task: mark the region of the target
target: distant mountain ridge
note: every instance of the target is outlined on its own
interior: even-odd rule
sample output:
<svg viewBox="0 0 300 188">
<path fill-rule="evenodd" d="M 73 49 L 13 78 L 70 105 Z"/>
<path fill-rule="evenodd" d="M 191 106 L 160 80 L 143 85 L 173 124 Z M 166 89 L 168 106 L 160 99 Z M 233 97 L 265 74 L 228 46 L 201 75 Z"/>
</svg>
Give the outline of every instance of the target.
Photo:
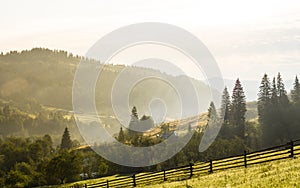
<svg viewBox="0 0 300 188">
<path fill-rule="evenodd" d="M 13 51 L 9 53 L 0 55 L 0 104 L 2 108 L 7 103 L 15 103 L 16 107 L 29 114 L 33 118 L 42 111 L 41 105 L 49 111 L 62 111 L 66 114 L 72 114 L 72 89 L 75 72 L 80 61 L 87 63 L 101 63 L 91 60 L 85 59 L 79 56 L 75 56 L 65 51 L 59 51 L 40 48 L 33 48 L 35 49 L 19 52 Z M 186 125 L 189 121 L 194 122 L 193 117 L 204 117 L 210 102 L 210 89 L 205 83 L 198 80 L 181 75 L 174 76 L 149 68 L 137 67 L 133 67 L 122 65 L 110 65 L 104 66 L 96 86 L 95 100 L 97 107 L 99 116 L 85 120 L 86 127 L 86 131 L 95 138 L 99 136 L 95 122 L 95 118 L 100 118 L 102 123 L 112 135 L 118 133 L 121 123 L 126 127 L 128 122 L 122 122 L 115 116 L 115 112 L 112 106 L 111 97 L 112 87 L 116 78 L 120 78 L 125 82 L 128 80 L 137 80 L 142 77 L 156 77 L 171 81 L 176 89 L 184 91 L 188 96 L 194 92 L 192 88 L 187 86 L 187 81 L 191 82 L 197 91 L 202 110 L 195 114 L 187 109 L 183 114 L 175 91 L 164 82 L 159 79 L 155 80 L 147 80 L 136 85 L 132 90 L 128 100 L 120 91 L 116 97 L 117 101 L 129 100 L 130 106 L 136 106 L 140 117 L 144 115 L 150 115 L 155 119 L 155 115 L 162 115 L 162 105 L 155 106 L 149 109 L 149 104 L 153 100 L 153 96 L 160 96 L 168 107 L 166 113 L 168 113 L 162 121 L 169 122 L 171 126 L 178 121 Z M 248 109 L 246 115 L 246 119 L 253 119 L 257 118 L 256 102 L 246 104 Z M 121 119 L 130 119 L 130 110 L 116 102 L 115 107 L 121 110 L 125 114 L 121 114 Z M 206 121 L 202 118 L 198 123 L 191 124 L 194 129 L 198 126 L 203 127 Z M 225 80 L 225 85 L 229 87 L 234 85 L 232 80 Z M 157 126 L 150 134 L 155 133 L 160 130 L 160 126 Z M 192 101 L 186 106 L 194 106 L 198 105 Z M 121 91 L 124 89 L 122 84 L 117 86 Z M 117 77 L 121 72 L 126 74 L 122 77 Z M 155 123 L 160 125 L 161 120 Z M 247 87 L 242 83 L 247 92 Z"/>
<path fill-rule="evenodd" d="M 43 48 L 34 48 L 31 50 L 25 50 L 20 52 L 14 51 L 0 55 L 0 98 L 8 101 L 10 100 L 20 104 L 23 110 L 31 110 L 29 106 L 33 103 L 41 104 L 71 111 L 72 109 L 72 92 L 73 80 L 76 69 L 80 61 L 85 61 L 85 63 L 99 63 L 92 60 L 85 59 L 82 57 L 74 55 L 65 51 L 57 50 L 51 50 Z M 142 75 L 157 75 L 168 80 L 172 80 L 179 89 L 186 90 L 186 94 L 192 92 L 184 83 L 187 78 L 194 84 L 196 89 L 201 95 L 201 100 L 207 99 L 210 96 L 208 87 L 203 82 L 184 76 L 172 76 L 154 69 L 138 67 L 130 67 L 123 65 L 105 65 L 101 75 L 103 82 L 97 82 L 96 91 L 96 100 L 97 108 L 101 109 L 101 113 L 108 115 L 114 114 L 111 108 L 111 92 L 114 81 L 120 72 L 126 68 L 128 73 L 127 79 L 134 79 Z M 163 95 L 171 101 L 176 100 L 174 93 L 171 92 L 170 89 L 159 82 L 153 82 L 148 85 L 145 93 L 145 85 L 138 85 L 134 90 L 130 99 L 130 103 L 137 106 L 141 113 L 147 113 L 149 110 L 145 103 L 150 101 L 152 94 Z M 170 107 L 170 114 L 174 114 L 178 113 Z M 188 117 L 190 114 L 186 114 Z"/>
</svg>

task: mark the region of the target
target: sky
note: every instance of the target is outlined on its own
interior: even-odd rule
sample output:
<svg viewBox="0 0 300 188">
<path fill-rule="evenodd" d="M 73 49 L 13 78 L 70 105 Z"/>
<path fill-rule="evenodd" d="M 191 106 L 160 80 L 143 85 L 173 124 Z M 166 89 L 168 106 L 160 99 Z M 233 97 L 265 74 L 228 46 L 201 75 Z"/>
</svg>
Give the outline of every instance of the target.
<svg viewBox="0 0 300 188">
<path fill-rule="evenodd" d="M 62 1 L 56 0 L 29 0 L 25 1 L 9 0 L 0 0 L 1 5 L 0 18 L 0 52 L 6 52 L 13 50 L 22 50 L 41 47 L 66 50 L 75 54 L 84 55 L 93 44 L 107 33 L 126 25 L 144 22 L 161 22 L 175 25 L 188 31 L 199 38 L 208 48 L 215 58 L 224 78 L 228 79 L 255 80 L 260 80 L 264 73 L 268 73 L 272 77 L 281 72 L 285 80 L 294 79 L 295 75 L 300 76 L 300 0 L 273 1 L 269 0 L 262 1 L 258 0 L 245 1 L 231 0 L 222 1 L 212 0 L 207 1 L 195 0 L 186 1 L 166 0 L 162 1 L 154 0 L 143 1 L 139 0 L 111 0 L 107 1 L 101 0 L 91 0 L 87 1 L 69 0 Z"/>
</svg>

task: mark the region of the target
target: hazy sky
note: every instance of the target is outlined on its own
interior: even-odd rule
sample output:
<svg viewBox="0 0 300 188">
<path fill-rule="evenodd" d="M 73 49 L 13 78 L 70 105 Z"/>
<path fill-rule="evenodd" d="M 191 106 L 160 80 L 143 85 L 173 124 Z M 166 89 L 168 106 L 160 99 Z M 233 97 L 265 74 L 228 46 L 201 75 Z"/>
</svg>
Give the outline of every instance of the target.
<svg viewBox="0 0 300 188">
<path fill-rule="evenodd" d="M 34 47 L 46 47 L 52 49 L 61 49 L 69 51 L 75 54 L 84 55 L 93 44 L 105 34 L 125 25 L 142 22 L 162 22 L 176 25 L 187 30 L 204 42 L 216 59 L 224 77 L 232 79 L 239 77 L 243 80 L 259 80 L 266 71 L 272 76 L 280 71 L 285 79 L 293 79 L 296 74 L 300 75 L 300 1 L 282 1 L 260 0 L 242 1 L 224 0 L 216 1 L 210 0 L 202 1 L 150 0 L 146 1 L 136 0 L 105 0 L 73 1 L 45 0 L 28 0 L 24 1 L 8 0 L 0 0 L 1 5 L 0 18 L 0 51 L 5 52 L 12 50 L 19 50 L 30 49 Z"/>
</svg>

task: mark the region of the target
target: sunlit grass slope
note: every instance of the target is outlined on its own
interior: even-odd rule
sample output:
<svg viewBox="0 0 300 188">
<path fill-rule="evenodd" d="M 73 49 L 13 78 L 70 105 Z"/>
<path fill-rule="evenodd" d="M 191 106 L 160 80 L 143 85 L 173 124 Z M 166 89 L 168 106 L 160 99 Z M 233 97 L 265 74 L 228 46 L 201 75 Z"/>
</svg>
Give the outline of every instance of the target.
<svg viewBox="0 0 300 188">
<path fill-rule="evenodd" d="M 247 168 L 243 168 L 243 167 L 235 169 L 221 171 L 208 175 L 195 177 L 191 179 L 185 181 L 166 183 L 161 184 L 157 185 L 150 185 L 146 187 L 150 187 L 165 188 L 196 187 L 259 187 L 300 187 L 300 158 L 298 157 L 295 159 L 289 159 L 254 165 Z"/>
</svg>

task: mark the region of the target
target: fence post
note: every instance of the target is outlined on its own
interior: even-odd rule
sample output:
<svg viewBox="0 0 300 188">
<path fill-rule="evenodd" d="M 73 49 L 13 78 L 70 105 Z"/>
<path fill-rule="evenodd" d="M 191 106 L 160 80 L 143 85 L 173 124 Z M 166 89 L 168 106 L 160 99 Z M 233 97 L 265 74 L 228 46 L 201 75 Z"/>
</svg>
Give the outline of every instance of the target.
<svg viewBox="0 0 300 188">
<path fill-rule="evenodd" d="M 244 150 L 244 167 L 247 168 L 247 152 L 248 151 Z"/>
<path fill-rule="evenodd" d="M 290 144 L 290 157 L 293 158 L 294 156 L 294 143 L 291 139 Z"/>
<path fill-rule="evenodd" d="M 136 187 L 136 178 L 134 173 L 132 177 L 133 179 L 133 186 Z"/>
<path fill-rule="evenodd" d="M 212 160 L 208 161 L 210 162 L 209 168 L 210 166 L 209 173 L 213 173 L 213 171 Z"/>
<path fill-rule="evenodd" d="M 84 187 L 87 188 L 87 184 L 84 184 Z"/>
<path fill-rule="evenodd" d="M 190 168 L 190 179 L 193 175 L 193 163 L 191 163 L 189 164 Z"/>
<path fill-rule="evenodd" d="M 107 182 L 107 188 L 109 188 L 109 181 L 107 179 L 106 184 Z"/>
<path fill-rule="evenodd" d="M 166 171 L 164 170 L 163 169 L 164 181 L 167 181 L 166 176 Z"/>
</svg>

